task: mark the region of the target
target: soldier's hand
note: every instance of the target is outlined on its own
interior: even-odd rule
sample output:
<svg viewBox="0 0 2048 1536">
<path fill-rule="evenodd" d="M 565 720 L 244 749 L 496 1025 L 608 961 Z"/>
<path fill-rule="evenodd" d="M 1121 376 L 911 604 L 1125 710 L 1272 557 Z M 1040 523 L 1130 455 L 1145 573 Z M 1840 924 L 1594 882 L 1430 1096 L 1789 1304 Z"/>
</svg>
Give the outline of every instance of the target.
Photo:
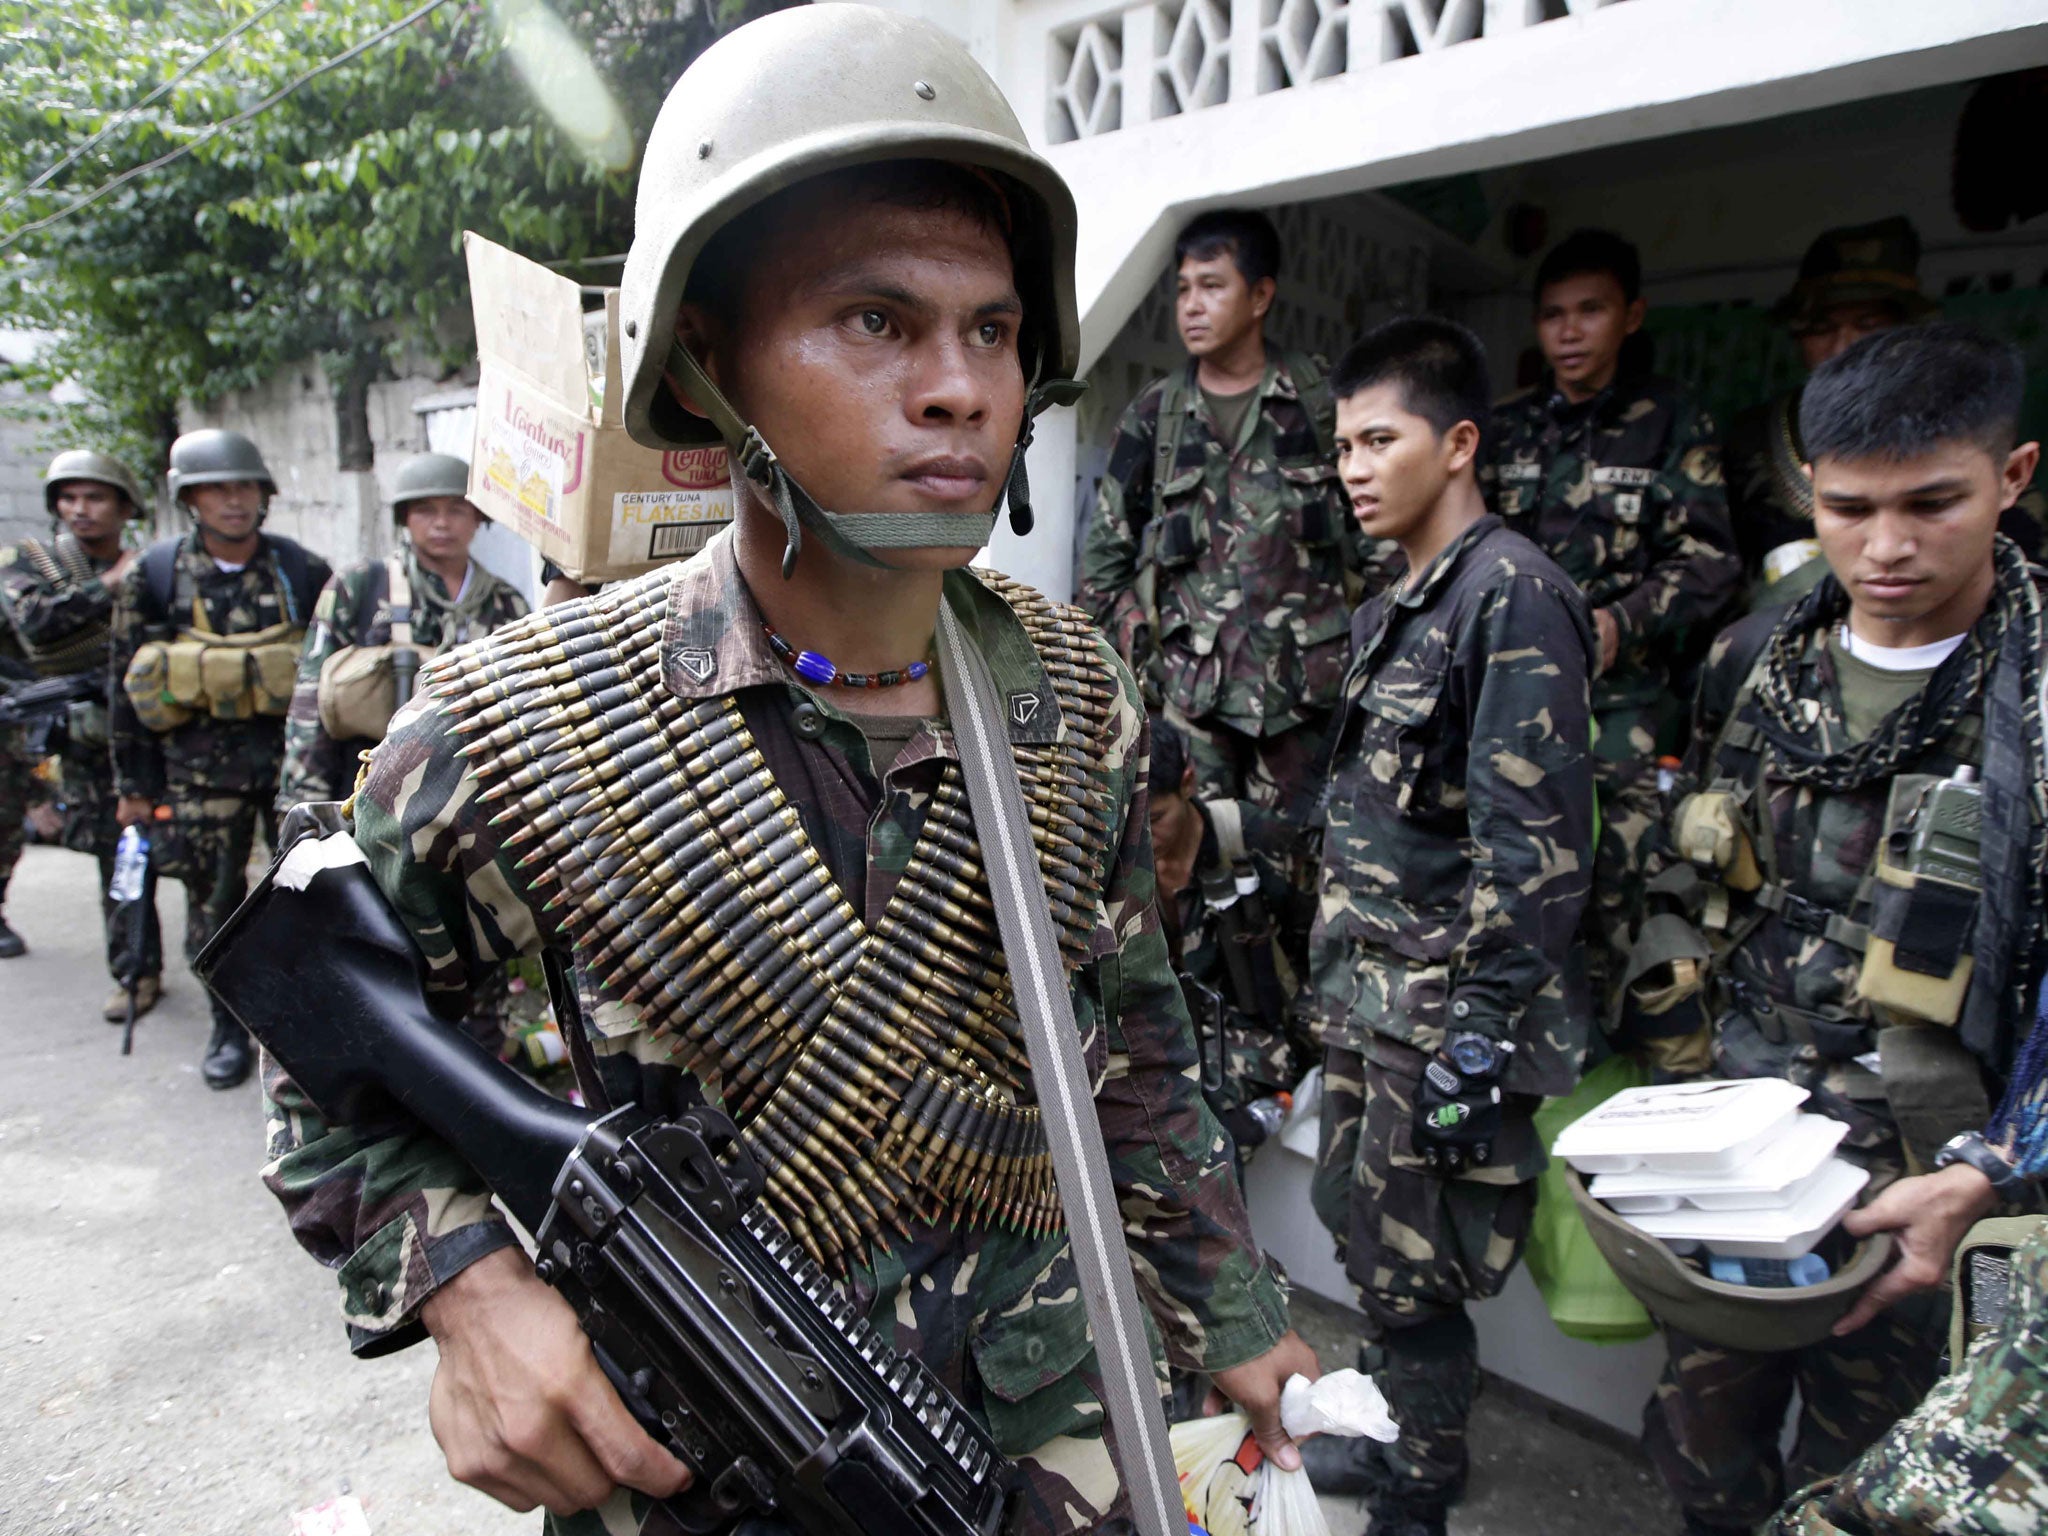
<svg viewBox="0 0 2048 1536">
<path fill-rule="evenodd" d="M 1431 1058 L 1417 1086 L 1411 1116 L 1412 1150 L 1436 1171 L 1456 1174 L 1469 1165 L 1482 1166 L 1490 1159 L 1493 1141 L 1502 1126 L 1501 1097 L 1497 1074 L 1476 1075 L 1463 1072 L 1441 1053 Z"/>
<path fill-rule="evenodd" d="M 153 803 L 147 796 L 123 795 L 118 797 L 115 815 L 119 826 L 146 825 L 152 820 L 155 808 Z"/>
<path fill-rule="evenodd" d="M 1212 1373 L 1213 1388 L 1203 1410 L 1208 1417 L 1222 1411 L 1226 1398 L 1245 1413 L 1264 1454 L 1284 1470 L 1295 1471 L 1303 1466 L 1299 1449 L 1280 1425 L 1280 1400 L 1285 1383 L 1298 1373 L 1310 1381 L 1320 1379 L 1320 1367 L 1312 1348 L 1291 1329 L 1269 1351 L 1237 1366 Z"/>
<path fill-rule="evenodd" d="M 1884 1230 L 1897 1233 L 1898 1255 L 1893 1265 L 1865 1290 L 1853 1307 L 1832 1329 L 1837 1337 L 1857 1330 L 1905 1296 L 1939 1286 L 1947 1280 L 1954 1251 L 1971 1226 L 1994 1209 L 1998 1200 L 1989 1179 L 1975 1167 L 1958 1163 L 1931 1174 L 1898 1180 L 1865 1206 L 1849 1212 L 1842 1221 L 1846 1231 L 1859 1238 Z"/>
<path fill-rule="evenodd" d="M 621 1484 L 659 1499 L 688 1486 L 691 1470 L 641 1430 L 603 1374 L 570 1305 L 538 1278 L 523 1251 L 505 1247 L 470 1265 L 428 1298 L 419 1315 L 439 1346 L 440 1358 L 430 1393 L 430 1423 L 452 1476 L 522 1513 L 540 1506 L 561 1517 L 602 1505 Z"/>
</svg>

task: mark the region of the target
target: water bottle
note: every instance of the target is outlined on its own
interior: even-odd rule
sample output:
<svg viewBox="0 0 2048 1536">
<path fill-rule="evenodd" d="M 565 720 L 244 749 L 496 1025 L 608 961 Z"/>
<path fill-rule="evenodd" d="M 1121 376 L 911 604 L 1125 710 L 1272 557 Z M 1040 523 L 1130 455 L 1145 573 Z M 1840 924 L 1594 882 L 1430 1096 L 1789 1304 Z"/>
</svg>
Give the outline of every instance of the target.
<svg viewBox="0 0 2048 1536">
<path fill-rule="evenodd" d="M 140 825 L 130 825 L 123 830 L 118 842 L 113 875 L 109 889 L 110 898 L 117 903 L 133 902 L 143 895 L 151 843 Z"/>
<path fill-rule="evenodd" d="M 1714 1280 L 1729 1284 L 1770 1288 L 1804 1287 L 1818 1284 L 1827 1279 L 1831 1272 L 1827 1261 L 1817 1253 L 1810 1253 L 1791 1259 L 1747 1258 L 1716 1254 L 1709 1257 L 1709 1274 Z"/>
</svg>

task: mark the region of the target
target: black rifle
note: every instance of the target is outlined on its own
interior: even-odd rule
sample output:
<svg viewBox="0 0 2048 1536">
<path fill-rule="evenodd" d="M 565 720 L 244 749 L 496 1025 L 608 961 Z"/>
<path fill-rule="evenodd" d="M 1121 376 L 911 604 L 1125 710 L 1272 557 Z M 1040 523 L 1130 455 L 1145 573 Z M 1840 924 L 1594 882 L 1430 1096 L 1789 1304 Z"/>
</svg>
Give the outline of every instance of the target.
<svg viewBox="0 0 2048 1536">
<path fill-rule="evenodd" d="M 784 1232 L 758 1198 L 764 1178 L 723 1113 L 697 1107 L 669 1123 L 632 1104 L 598 1116 L 544 1094 L 430 1012 L 419 953 L 343 833 L 303 846 L 287 830 L 285 853 L 194 962 L 198 976 L 330 1120 L 373 1134 L 421 1123 L 460 1153 L 537 1242 L 536 1271 L 571 1303 L 620 1396 L 642 1425 L 698 1474 L 691 1487 L 647 1516 L 641 1536 L 722 1532 L 745 1516 L 770 1514 L 816 1536 L 988 1536 L 1001 1527 L 1015 1474 L 983 1429 L 916 1358 L 897 1354 Z"/>
<path fill-rule="evenodd" d="M 89 672 L 18 683 L 0 682 L 0 727 L 25 726 L 29 756 L 39 759 L 64 748 L 64 727 L 72 704 L 90 700 L 105 700 L 107 683 L 103 673 Z"/>
</svg>

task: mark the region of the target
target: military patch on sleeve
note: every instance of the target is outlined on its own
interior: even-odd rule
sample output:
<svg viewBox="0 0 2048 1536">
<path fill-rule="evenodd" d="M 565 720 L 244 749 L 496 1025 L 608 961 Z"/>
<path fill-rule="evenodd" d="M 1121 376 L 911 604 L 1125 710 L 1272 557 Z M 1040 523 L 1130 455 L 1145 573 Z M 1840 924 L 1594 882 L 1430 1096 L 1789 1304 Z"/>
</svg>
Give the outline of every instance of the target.
<svg viewBox="0 0 2048 1536">
<path fill-rule="evenodd" d="M 1655 481 L 1657 471 L 1649 468 L 1622 466 L 1596 466 L 1592 471 L 1591 479 L 1596 485 L 1625 486 L 1645 489 Z"/>
</svg>

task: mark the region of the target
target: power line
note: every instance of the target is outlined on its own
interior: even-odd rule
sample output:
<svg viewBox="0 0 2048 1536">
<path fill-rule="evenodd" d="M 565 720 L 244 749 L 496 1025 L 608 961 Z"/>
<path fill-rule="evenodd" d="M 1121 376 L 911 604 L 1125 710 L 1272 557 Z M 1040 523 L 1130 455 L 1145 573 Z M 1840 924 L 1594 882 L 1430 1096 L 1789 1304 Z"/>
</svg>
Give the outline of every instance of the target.
<svg viewBox="0 0 2048 1536">
<path fill-rule="evenodd" d="M 51 213 L 0 237 L 0 251 L 5 251 L 29 235 L 40 231 L 100 200 L 127 183 L 177 161 L 219 135 L 258 116 L 316 78 L 348 62 L 445 5 L 449 0 L 425 0 L 410 12 L 337 55 L 312 68 L 251 107 L 206 129 L 196 137 L 155 159 L 125 171 L 98 188 Z"/>
<path fill-rule="evenodd" d="M 134 118 L 192 75 L 195 71 L 257 23 L 284 4 L 286 0 L 269 0 L 261 8 L 224 34 L 177 74 L 157 87 L 142 100 L 112 116 L 100 129 L 25 185 L 0 199 L 0 213 L 22 198 L 48 184 L 50 180 L 76 162 L 120 127 Z"/>
</svg>

